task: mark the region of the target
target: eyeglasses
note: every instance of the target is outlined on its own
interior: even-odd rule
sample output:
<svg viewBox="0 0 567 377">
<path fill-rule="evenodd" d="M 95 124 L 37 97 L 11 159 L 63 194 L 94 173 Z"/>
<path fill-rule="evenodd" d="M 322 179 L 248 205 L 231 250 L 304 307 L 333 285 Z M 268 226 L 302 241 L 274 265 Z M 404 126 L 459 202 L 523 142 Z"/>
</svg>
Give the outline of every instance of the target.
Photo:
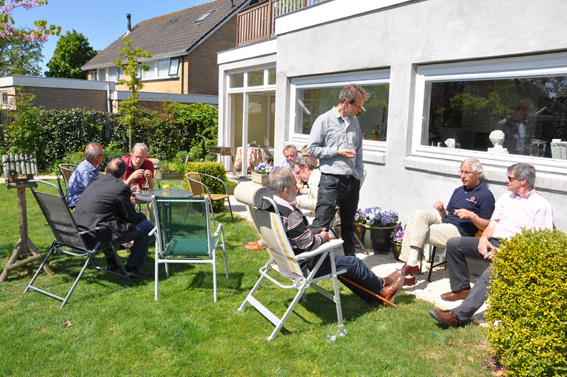
<svg viewBox="0 0 567 377">
<path fill-rule="evenodd" d="M 516 180 L 518 180 L 514 177 L 507 176 L 507 180 L 511 182 L 512 182 Z"/>
<path fill-rule="evenodd" d="M 461 170 L 458 172 L 462 175 L 471 175 L 475 173 L 471 171 L 465 171 Z"/>
</svg>

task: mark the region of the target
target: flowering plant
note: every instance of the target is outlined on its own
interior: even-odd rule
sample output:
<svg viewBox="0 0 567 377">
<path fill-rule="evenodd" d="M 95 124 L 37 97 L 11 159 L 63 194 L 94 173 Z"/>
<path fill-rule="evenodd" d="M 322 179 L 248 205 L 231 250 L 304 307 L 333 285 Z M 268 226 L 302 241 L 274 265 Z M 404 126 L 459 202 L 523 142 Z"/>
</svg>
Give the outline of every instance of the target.
<svg viewBox="0 0 567 377">
<path fill-rule="evenodd" d="M 396 228 L 391 231 L 390 237 L 393 243 L 402 243 L 404 235 L 404 230 L 401 228 Z"/>
<path fill-rule="evenodd" d="M 355 222 L 372 226 L 384 227 L 397 225 L 399 221 L 399 214 L 392 210 L 383 210 L 379 207 L 370 207 L 363 209 L 358 209 L 355 214 Z"/>
<path fill-rule="evenodd" d="M 268 174 L 275 168 L 270 163 L 264 162 L 265 163 L 260 163 L 259 165 L 255 167 L 255 172 L 259 174 Z"/>
</svg>

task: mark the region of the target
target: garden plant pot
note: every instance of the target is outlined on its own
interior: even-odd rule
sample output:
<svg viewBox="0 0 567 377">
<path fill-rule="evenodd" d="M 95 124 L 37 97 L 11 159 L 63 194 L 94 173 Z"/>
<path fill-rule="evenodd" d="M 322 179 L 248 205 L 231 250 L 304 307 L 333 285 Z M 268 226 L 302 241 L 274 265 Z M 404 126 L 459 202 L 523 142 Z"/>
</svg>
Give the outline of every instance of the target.
<svg viewBox="0 0 567 377">
<path fill-rule="evenodd" d="M 392 251 L 396 260 L 399 260 L 399 257 L 401 253 L 402 244 L 400 243 L 398 243 L 392 242 Z"/>
<path fill-rule="evenodd" d="M 251 173 L 252 181 L 255 183 L 259 184 L 263 186 L 267 186 L 268 178 L 269 175 L 267 174 L 260 174 L 256 172 L 253 172 Z"/>
<path fill-rule="evenodd" d="M 370 246 L 375 252 L 382 253 L 387 253 L 391 251 L 392 245 L 391 241 L 390 236 L 392 229 L 398 227 L 398 224 L 393 226 L 383 227 L 366 226 L 366 233 L 369 234 Z"/>
</svg>

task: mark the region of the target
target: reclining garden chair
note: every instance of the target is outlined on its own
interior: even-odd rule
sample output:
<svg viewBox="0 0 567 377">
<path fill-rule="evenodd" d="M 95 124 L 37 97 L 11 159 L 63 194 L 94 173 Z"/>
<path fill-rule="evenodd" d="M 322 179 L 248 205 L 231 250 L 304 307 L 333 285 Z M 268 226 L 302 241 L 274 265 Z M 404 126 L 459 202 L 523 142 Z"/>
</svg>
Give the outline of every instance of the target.
<svg viewBox="0 0 567 377">
<path fill-rule="evenodd" d="M 63 195 L 56 185 L 40 180 L 30 180 L 28 184 L 34 196 L 52 231 L 55 238 L 47 255 L 25 289 L 24 294 L 31 289 L 62 301 L 61 308 L 66 304 L 89 264 L 94 266 L 97 270 L 108 272 L 126 279 L 130 280 L 122 262 L 118 255 L 114 246 L 110 243 L 97 242 L 93 248 L 89 247 L 84 235 L 90 233 L 95 234 L 102 229 L 96 228 L 84 231 L 79 230 L 65 199 Z M 86 258 L 82 268 L 65 297 L 58 296 L 33 285 L 44 265 L 49 262 L 52 255 L 56 251 L 72 256 Z M 95 264 L 95 255 L 102 250 L 113 255 L 121 269 L 122 274 L 108 270 Z M 53 187 L 57 194 L 50 193 L 49 186 Z"/>
<path fill-rule="evenodd" d="M 285 323 L 299 301 L 305 294 L 306 289 L 311 287 L 324 296 L 335 303 L 336 307 L 339 329 L 343 328 L 343 321 L 338 280 L 338 275 L 345 273 L 344 269 L 337 272 L 335 263 L 333 251 L 342 248 L 343 240 L 332 240 L 313 251 L 295 255 L 287 237 L 282 221 L 270 190 L 254 183 L 240 183 L 235 190 L 235 196 L 238 201 L 248 206 L 255 227 L 266 246 L 270 258 L 264 266 L 259 269 L 260 277 L 238 310 L 243 311 L 249 303 L 253 306 L 276 327 L 268 338 L 270 340 L 274 339 Z M 297 289 L 297 293 L 283 316 L 279 318 L 260 302 L 254 295 L 266 278 L 278 287 L 286 290 Z M 330 257 L 332 273 L 319 277 L 315 276 L 326 256 Z M 312 271 L 302 271 L 300 263 L 313 259 L 321 256 Z M 327 291 L 315 283 L 327 278 L 332 278 L 334 293 Z M 292 280 L 291 284 L 283 284 L 270 275 L 271 270 L 275 270 L 283 276 Z"/>
<path fill-rule="evenodd" d="M 223 201 L 227 200 L 230 211 L 232 220 L 234 219 L 231 205 L 229 198 L 228 190 L 226 185 L 224 181 L 217 177 L 208 174 L 195 172 L 191 172 L 186 174 L 186 178 L 189 184 L 190 190 L 193 194 L 193 197 L 199 197 L 208 196 L 210 203 L 211 207 L 211 211 L 213 219 L 213 223 L 215 222 L 213 209 L 212 206 L 214 202 Z M 208 178 L 219 181 L 223 185 L 225 193 L 223 194 L 212 194 L 207 186 L 202 182 L 201 177 L 204 176 Z"/>
<path fill-rule="evenodd" d="M 156 226 L 152 232 L 156 236 L 155 259 L 155 300 L 158 301 L 158 278 L 159 264 L 164 264 L 167 278 L 169 275 L 168 263 L 177 263 L 211 264 L 213 271 L 214 302 L 217 302 L 216 257 L 216 248 L 222 248 L 224 255 L 225 273 L 228 281 L 229 277 L 223 224 L 219 224 L 214 234 L 211 234 L 211 228 L 209 210 L 210 206 L 208 197 L 194 198 L 176 198 L 164 196 L 152 196 L 152 200 Z"/>
</svg>

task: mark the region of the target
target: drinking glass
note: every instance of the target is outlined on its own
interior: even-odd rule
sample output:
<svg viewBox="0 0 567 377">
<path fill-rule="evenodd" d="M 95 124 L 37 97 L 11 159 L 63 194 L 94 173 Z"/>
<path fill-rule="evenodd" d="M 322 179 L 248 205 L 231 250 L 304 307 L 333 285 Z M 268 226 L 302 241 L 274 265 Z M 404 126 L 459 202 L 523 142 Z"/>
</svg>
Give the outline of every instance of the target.
<svg viewBox="0 0 567 377">
<path fill-rule="evenodd" d="M 140 190 L 139 184 L 138 183 L 134 183 L 131 185 L 131 189 L 133 194 L 137 194 Z"/>
</svg>

